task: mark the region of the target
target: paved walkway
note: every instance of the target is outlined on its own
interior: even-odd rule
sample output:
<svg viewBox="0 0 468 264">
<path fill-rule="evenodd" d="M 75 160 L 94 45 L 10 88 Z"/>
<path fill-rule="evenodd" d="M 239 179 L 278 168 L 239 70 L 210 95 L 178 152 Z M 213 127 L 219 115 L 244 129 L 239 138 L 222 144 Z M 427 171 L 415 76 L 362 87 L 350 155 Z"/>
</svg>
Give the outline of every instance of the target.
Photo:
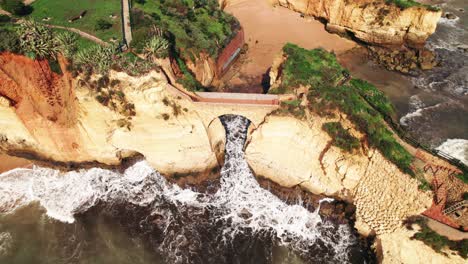
<svg viewBox="0 0 468 264">
<path fill-rule="evenodd" d="M 130 19 L 130 5 L 129 0 L 121 0 L 122 2 L 122 20 L 123 26 L 122 24 L 124 39 L 128 46 L 130 44 L 132 40 L 132 33 Z"/>
</svg>

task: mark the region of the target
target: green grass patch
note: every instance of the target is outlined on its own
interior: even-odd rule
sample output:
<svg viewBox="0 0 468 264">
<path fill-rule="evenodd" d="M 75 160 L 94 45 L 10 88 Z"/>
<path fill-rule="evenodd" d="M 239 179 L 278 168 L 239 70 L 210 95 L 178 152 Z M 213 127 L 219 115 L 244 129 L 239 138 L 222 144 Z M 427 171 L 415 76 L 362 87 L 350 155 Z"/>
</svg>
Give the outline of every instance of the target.
<svg viewBox="0 0 468 264">
<path fill-rule="evenodd" d="M 396 117 L 396 113 L 392 103 L 385 94 L 376 87 L 370 83 L 360 79 L 350 79 L 350 83 L 360 94 L 363 98 L 378 111 L 383 114 L 388 116 L 394 118 Z"/>
<path fill-rule="evenodd" d="M 359 139 L 358 139 L 350 134 L 348 130 L 344 129 L 341 123 L 339 122 L 331 122 L 323 124 L 322 129 L 326 131 L 330 136 L 332 139 L 332 144 L 348 152 L 352 152 L 354 150 L 359 148 L 360 144 Z"/>
<path fill-rule="evenodd" d="M 363 81 L 355 80 L 350 84 L 342 85 L 336 85 L 345 69 L 338 63 L 334 54 L 329 53 L 322 49 L 307 50 L 292 44 L 288 44 L 282 49 L 288 57 L 283 65 L 282 80 L 282 89 L 291 92 L 300 85 L 309 86 L 308 98 L 309 102 L 308 109 L 321 115 L 330 115 L 336 108 L 347 114 L 349 118 L 361 132 L 365 133 L 370 146 L 377 148 L 385 157 L 404 172 L 414 176 L 415 175 L 410 166 L 413 160 L 413 156 L 395 140 L 393 132 L 388 129 L 380 110 L 384 113 L 393 113 L 393 108 L 384 94 L 378 91 L 371 85 Z M 376 106 L 376 110 L 369 102 Z"/>
<path fill-rule="evenodd" d="M 446 255 L 442 250 L 445 249 L 449 249 L 454 251 L 458 253 L 461 257 L 466 259 L 468 256 L 468 239 L 464 239 L 460 241 L 453 241 L 444 236 L 440 235 L 428 227 L 427 223 L 427 219 L 420 216 L 416 216 L 408 218 L 404 223 L 408 229 L 412 229 L 411 225 L 416 224 L 420 226 L 422 229 L 413 235 L 412 239 L 420 240 L 425 244 L 429 246 L 437 252 Z"/>
<path fill-rule="evenodd" d="M 306 50 L 294 44 L 288 43 L 283 48 L 283 52 L 289 57 L 283 65 L 283 72 L 282 83 L 278 89 L 284 93 L 289 93 L 293 91 L 291 89 L 296 88 L 301 85 L 307 86 L 308 85 L 316 86 L 324 82 L 334 82 L 340 75 L 341 71 L 345 70 L 338 62 L 333 54 L 321 49 Z"/>
<path fill-rule="evenodd" d="M 393 4 L 397 6 L 401 9 L 406 9 L 412 7 L 422 7 L 427 9 L 431 11 L 440 11 L 440 8 L 434 6 L 423 4 L 413 0 L 386 0 L 386 3 L 389 4 Z"/>
<path fill-rule="evenodd" d="M 76 28 L 100 38 L 105 41 L 109 41 L 111 38 L 122 39 L 121 18 L 121 2 L 118 0 L 75 0 L 71 1 L 57 0 L 37 0 L 32 4 L 33 10 L 30 17 L 40 22 L 49 24 Z M 101 30 L 96 30 L 96 25 L 100 19 L 107 21 L 113 25 L 109 29 Z M 74 17 L 79 16 L 82 11 L 86 11 L 84 17 L 75 21 L 70 23 L 69 20 Z M 52 19 L 45 21 L 41 20 L 48 17 Z M 110 18 L 111 14 L 115 16 L 115 18 Z"/>
</svg>

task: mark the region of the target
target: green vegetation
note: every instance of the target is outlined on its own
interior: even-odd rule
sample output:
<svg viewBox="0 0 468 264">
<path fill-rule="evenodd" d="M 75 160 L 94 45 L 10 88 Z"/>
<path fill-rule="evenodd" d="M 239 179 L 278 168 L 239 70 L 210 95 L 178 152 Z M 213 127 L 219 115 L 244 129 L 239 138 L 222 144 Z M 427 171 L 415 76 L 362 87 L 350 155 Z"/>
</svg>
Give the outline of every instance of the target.
<svg viewBox="0 0 468 264">
<path fill-rule="evenodd" d="M 13 52 L 15 53 L 19 51 L 18 49 L 19 43 L 18 37 L 15 31 L 9 28 L 6 28 L 0 27 L 0 36 L 2 36 L 0 39 L 0 52 L 4 51 L 8 51 Z"/>
<path fill-rule="evenodd" d="M 156 58 L 166 58 L 168 55 L 169 49 L 169 45 L 170 45 L 169 41 L 164 38 L 160 36 L 152 36 L 148 42 L 146 42 L 145 46 L 143 51 L 146 58 L 152 58 L 154 62 L 155 57 Z"/>
<path fill-rule="evenodd" d="M 387 159 L 395 164 L 404 172 L 415 176 L 410 166 L 413 160 L 412 155 L 402 146 L 396 140 L 393 133 L 388 129 L 384 119 L 378 110 L 382 110 L 385 114 L 394 112 L 388 102 L 376 88 L 369 84 L 355 79 L 352 84 L 337 85 L 342 78 L 342 74 L 345 69 L 340 66 L 334 55 L 321 49 L 307 50 L 292 44 L 286 44 L 283 50 L 287 57 L 283 67 L 282 83 L 280 89 L 288 92 L 300 85 L 311 87 L 307 96 L 309 102 L 308 109 L 322 115 L 331 115 L 335 108 L 347 114 L 349 119 L 355 124 L 358 129 L 367 135 L 367 139 L 370 146 L 377 148 Z M 377 110 L 372 106 L 376 106 Z"/>
<path fill-rule="evenodd" d="M 373 85 L 363 80 L 357 79 L 350 79 L 350 83 L 360 94 L 371 106 L 381 113 L 390 117 L 396 117 L 395 109 L 394 109 L 393 105 L 383 92 L 379 90 Z"/>
<path fill-rule="evenodd" d="M 132 46 L 138 50 L 142 50 L 146 39 L 159 31 L 168 34 L 167 39 L 169 39 L 177 52 L 185 59 L 192 59 L 204 52 L 216 58 L 220 50 L 225 47 L 239 27 L 239 24 L 235 18 L 219 9 L 219 5 L 217 0 L 205 0 L 201 1 L 185 0 L 161 0 L 159 1 L 136 1 L 133 3 L 132 16 L 132 24 L 134 35 L 134 41 Z"/>
<path fill-rule="evenodd" d="M 22 16 L 26 15 L 30 13 L 32 9 L 24 4 L 23 1 L 19 0 L 0 0 L 0 6 L 5 10 L 9 12 L 14 15 L 21 16 Z"/>
<path fill-rule="evenodd" d="M 344 129 L 341 123 L 339 122 L 331 122 L 323 124 L 322 128 L 329 134 L 332 139 L 332 144 L 348 152 L 352 152 L 354 149 L 358 149 L 360 145 L 360 143 L 358 139 L 350 134 L 348 130 Z"/>
<path fill-rule="evenodd" d="M 114 62 L 114 56 L 116 53 L 116 47 L 110 46 L 101 46 L 96 44 L 89 48 L 78 51 L 75 56 L 73 61 L 76 67 L 84 69 L 90 69 L 99 73 L 103 74 L 107 73 L 110 69 Z"/>
<path fill-rule="evenodd" d="M 446 254 L 442 250 L 447 248 L 456 252 L 462 257 L 466 259 L 468 256 L 468 239 L 464 239 L 460 241 L 453 241 L 444 236 L 440 235 L 428 227 L 427 223 L 427 219 L 420 216 L 416 216 L 408 218 L 404 223 L 408 229 L 412 230 L 412 225 L 417 223 L 422 229 L 413 235 L 412 239 L 420 240 L 433 249 L 437 252 L 442 254 Z"/>
<path fill-rule="evenodd" d="M 33 11 L 30 16 L 31 17 L 38 21 L 46 19 L 45 23 L 49 24 L 76 28 L 88 33 L 95 35 L 105 41 L 107 41 L 112 38 L 121 39 L 122 32 L 121 25 L 121 4 L 119 0 L 84 0 L 74 1 L 52 0 L 36 0 L 32 5 Z M 105 29 L 97 29 L 96 26 L 100 20 L 109 21 L 108 23 L 111 23 L 111 28 Z M 72 22 L 68 22 L 73 18 L 77 17 L 86 10 L 86 12 L 83 17 Z"/>
<path fill-rule="evenodd" d="M 393 4 L 397 6 L 401 9 L 404 9 L 412 7 L 423 7 L 431 11 L 438 11 L 441 9 L 439 8 L 434 6 L 423 4 L 413 0 L 386 0 L 386 3 L 389 4 Z"/>
<path fill-rule="evenodd" d="M 457 177 L 458 178 L 464 182 L 466 184 L 468 184 L 468 171 L 464 171 L 463 173 L 456 175 Z"/>
<path fill-rule="evenodd" d="M 334 82 L 335 78 L 339 77 L 340 72 L 335 72 L 334 69 L 341 69 L 340 65 L 336 60 L 335 55 L 322 49 L 306 50 L 289 43 L 284 46 L 283 51 L 289 57 L 283 65 L 283 74 L 281 86 L 274 93 L 282 94 L 287 93 L 292 93 L 291 89 L 301 85 L 306 86 L 310 85 L 315 86 L 323 82 Z"/>
<path fill-rule="evenodd" d="M 17 33 L 19 38 L 19 49 L 27 56 L 34 59 L 49 59 L 47 58 L 55 59 L 59 50 L 59 44 L 53 33 L 51 29 L 33 21 L 25 21 L 21 23 L 17 29 Z"/>
</svg>

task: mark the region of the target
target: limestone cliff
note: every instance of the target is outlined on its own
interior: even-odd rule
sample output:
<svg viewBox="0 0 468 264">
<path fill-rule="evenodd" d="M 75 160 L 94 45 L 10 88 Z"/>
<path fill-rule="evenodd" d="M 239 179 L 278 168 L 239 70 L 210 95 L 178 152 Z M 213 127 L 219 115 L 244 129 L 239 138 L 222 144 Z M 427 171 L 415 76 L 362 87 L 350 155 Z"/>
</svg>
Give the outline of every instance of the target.
<svg viewBox="0 0 468 264">
<path fill-rule="evenodd" d="M 329 31 L 344 33 L 350 33 L 359 40 L 370 44 L 387 46 L 390 45 L 404 45 L 412 47 L 419 47 L 423 46 L 427 38 L 435 31 L 438 21 L 441 16 L 441 11 L 431 11 L 424 7 L 415 7 L 407 8 L 403 10 L 396 6 L 387 4 L 385 1 L 363 0 L 273 0 L 272 2 L 304 14 L 313 16 L 326 21 L 326 26 Z"/>
<path fill-rule="evenodd" d="M 98 163 L 102 165 L 119 165 L 124 158 L 140 153 L 162 174 L 184 176 L 208 175 L 219 166 L 217 156 L 210 143 L 220 145 L 217 141 L 210 141 L 203 121 L 192 102 L 173 92 L 174 88 L 169 85 L 163 74 L 155 71 L 140 77 L 131 77 L 122 73 L 110 72 L 110 83 L 114 83 L 113 94 L 117 94 L 134 106 L 135 115 L 127 119 L 124 111 L 118 111 L 97 101 L 98 95 L 95 89 L 88 87 L 100 76 L 92 76 L 91 80 L 76 78 L 72 79 L 62 66 L 65 74 L 57 74 L 52 72 L 46 61 L 34 61 L 26 57 L 4 53 L 0 55 L 0 99 L 0 144 L 0 152 L 63 164 L 78 163 Z M 225 134 L 221 126 L 210 134 Z M 109 102 L 111 106 L 117 102 Z"/>
</svg>

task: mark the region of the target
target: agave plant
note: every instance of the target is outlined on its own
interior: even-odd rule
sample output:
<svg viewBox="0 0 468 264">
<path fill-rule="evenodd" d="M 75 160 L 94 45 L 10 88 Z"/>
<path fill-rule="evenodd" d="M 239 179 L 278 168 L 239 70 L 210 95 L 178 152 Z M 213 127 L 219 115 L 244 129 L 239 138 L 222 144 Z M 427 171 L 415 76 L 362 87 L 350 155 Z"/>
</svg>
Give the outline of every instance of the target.
<svg viewBox="0 0 468 264">
<path fill-rule="evenodd" d="M 17 30 L 19 38 L 19 46 L 21 51 L 26 54 L 35 58 L 41 59 L 48 58 L 56 59 L 56 56 L 59 50 L 57 43 L 53 36 L 53 33 L 51 29 L 32 20 L 21 21 Z"/>
<path fill-rule="evenodd" d="M 69 32 L 63 32 L 57 35 L 56 35 L 55 39 L 62 53 L 65 57 L 69 58 L 73 56 L 77 50 L 77 42 L 78 38 L 76 34 Z"/>
<path fill-rule="evenodd" d="M 161 36 L 153 36 L 146 44 L 144 48 L 144 55 L 146 58 L 150 58 L 154 60 L 156 58 L 164 58 L 168 56 L 169 45 L 169 41 L 164 38 Z"/>
<path fill-rule="evenodd" d="M 81 50 L 76 53 L 74 57 L 74 62 L 79 65 L 84 66 L 90 66 L 94 69 L 101 73 L 105 73 L 109 70 L 112 65 L 114 61 L 114 57 L 116 50 L 115 46 L 106 46 L 94 45 L 84 50 Z"/>
</svg>

